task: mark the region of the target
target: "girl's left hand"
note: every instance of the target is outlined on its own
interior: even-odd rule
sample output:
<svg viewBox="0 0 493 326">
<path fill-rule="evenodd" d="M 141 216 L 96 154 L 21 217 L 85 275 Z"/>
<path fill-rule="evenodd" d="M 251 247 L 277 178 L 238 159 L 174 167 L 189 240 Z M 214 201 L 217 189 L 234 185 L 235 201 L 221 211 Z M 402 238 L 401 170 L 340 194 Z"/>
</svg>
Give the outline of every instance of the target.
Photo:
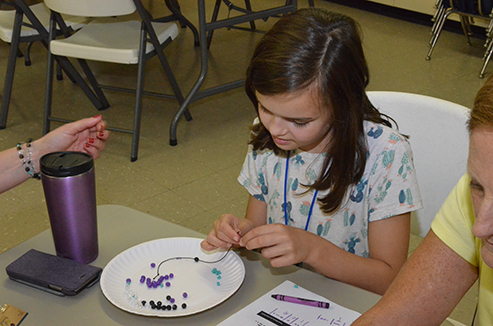
<svg viewBox="0 0 493 326">
<path fill-rule="evenodd" d="M 261 253 L 265 258 L 269 259 L 273 267 L 283 267 L 306 261 L 310 253 L 310 249 L 313 244 L 315 235 L 301 229 L 281 224 L 269 224 L 256 227 L 244 235 L 241 239 L 239 244 L 250 250 L 261 249 Z"/>
</svg>

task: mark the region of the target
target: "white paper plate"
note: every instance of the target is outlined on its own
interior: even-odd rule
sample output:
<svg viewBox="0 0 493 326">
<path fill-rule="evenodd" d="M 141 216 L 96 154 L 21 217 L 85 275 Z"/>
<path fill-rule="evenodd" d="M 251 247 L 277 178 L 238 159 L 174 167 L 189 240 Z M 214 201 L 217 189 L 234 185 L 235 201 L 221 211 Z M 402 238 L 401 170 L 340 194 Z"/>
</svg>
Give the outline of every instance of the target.
<svg viewBox="0 0 493 326">
<path fill-rule="evenodd" d="M 164 317 L 174 317 L 194 314 L 216 306 L 234 294 L 241 285 L 245 276 L 245 267 L 238 255 L 232 251 L 219 251 L 211 254 L 201 250 L 200 245 L 202 239 L 194 238 L 167 238 L 146 242 L 127 249 L 112 259 L 104 269 L 101 276 L 100 285 L 103 293 L 108 300 L 120 309 L 133 313 L 142 315 Z M 160 276 L 173 274 L 173 278 L 163 281 L 163 285 L 156 288 L 150 288 L 139 280 L 143 275 L 147 278 L 158 280 L 158 266 Z M 161 301 L 163 305 L 174 305 L 166 299 L 169 294 L 175 301 L 177 310 L 152 309 L 149 304 L 152 299 L 155 303 Z M 165 282 L 170 282 L 170 287 L 165 286 Z M 194 261 L 195 256 L 199 258 L 199 262 Z M 186 303 L 186 308 L 182 308 L 182 303 Z M 182 296 L 185 291 L 188 297 Z M 141 301 L 147 302 L 144 306 Z"/>
</svg>

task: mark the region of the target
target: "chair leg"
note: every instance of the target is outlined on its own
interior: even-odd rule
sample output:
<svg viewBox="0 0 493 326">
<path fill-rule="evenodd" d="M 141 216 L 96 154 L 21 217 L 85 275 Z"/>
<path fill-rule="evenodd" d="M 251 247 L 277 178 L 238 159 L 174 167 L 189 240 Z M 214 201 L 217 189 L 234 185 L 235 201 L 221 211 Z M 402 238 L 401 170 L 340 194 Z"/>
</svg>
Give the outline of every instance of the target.
<svg viewBox="0 0 493 326">
<path fill-rule="evenodd" d="M 8 113 L 11 96 L 12 88 L 15 72 L 16 61 L 18 54 L 20 39 L 21 26 L 23 17 L 22 11 L 16 10 L 11 44 L 9 57 L 7 65 L 6 75 L 4 87 L 4 91 L 1 105 L 0 118 L 0 129 L 5 129 Z"/>
<path fill-rule="evenodd" d="M 134 112 L 134 122 L 132 136 L 131 162 L 137 161 L 138 156 L 138 151 L 140 136 L 141 115 L 143 99 L 144 81 L 145 54 L 146 42 L 146 32 L 144 28 L 142 28 L 141 33 L 139 50 L 138 67 L 137 85 L 136 94 L 136 102 Z"/>
<path fill-rule="evenodd" d="M 183 95 L 170 66 L 164 54 L 161 50 L 156 49 L 156 51 L 157 55 L 169 81 L 175 95 L 179 104 L 181 105 L 184 101 L 184 99 Z M 191 121 L 192 117 L 188 109 L 188 108 L 184 111 L 184 115 L 187 121 Z"/>
<path fill-rule="evenodd" d="M 245 6 L 247 10 L 252 11 L 252 9 L 251 5 L 250 0 L 244 0 L 245 2 Z M 250 21 L 250 25 L 251 29 L 255 30 L 256 28 L 255 21 Z"/>
<path fill-rule="evenodd" d="M 48 50 L 47 68 L 46 83 L 45 102 L 44 107 L 43 130 L 43 135 L 47 134 L 50 130 L 51 114 L 52 104 L 53 82 L 54 58 L 53 54 Z M 50 18 L 49 37 L 49 42 L 54 38 L 56 25 L 54 20 Z"/>
<path fill-rule="evenodd" d="M 216 0 L 211 20 L 211 22 L 213 22 L 217 21 L 219 11 L 222 0 Z M 212 30 L 207 33 L 207 48 L 209 49 L 212 41 L 213 33 L 214 31 Z"/>
<path fill-rule="evenodd" d="M 452 12 L 453 11 L 448 11 L 444 16 L 437 26 L 437 30 L 435 34 L 432 37 L 430 44 L 430 48 L 428 53 L 426 57 L 426 60 L 430 60 L 431 59 L 431 55 L 438 39 L 440 35 L 444 24 L 447 18 Z"/>
<path fill-rule="evenodd" d="M 462 15 L 458 15 L 460 16 L 460 21 L 463 32 L 466 37 L 468 46 L 469 45 L 473 45 L 472 44 L 470 40 L 470 33 L 471 35 L 470 29 L 470 25 L 469 18 Z"/>
<path fill-rule="evenodd" d="M 31 62 L 30 53 L 33 43 L 34 42 L 28 42 L 26 45 L 25 63 L 25 66 L 31 66 Z"/>
<path fill-rule="evenodd" d="M 62 79 L 63 81 L 63 75 L 62 70 L 59 64 L 57 64 L 56 67 L 57 75 L 56 73 L 57 77 L 57 80 L 61 81 Z M 76 83 L 74 82 L 76 81 L 72 80 L 73 83 Z"/>
<path fill-rule="evenodd" d="M 484 73 L 493 53 L 493 40 L 491 39 L 489 39 L 489 40 L 486 52 L 485 53 L 484 61 L 483 65 L 479 74 L 479 78 L 483 78 L 484 77 Z"/>
<path fill-rule="evenodd" d="M 98 84 L 96 79 L 90 68 L 85 60 L 79 59 L 78 60 L 78 61 L 86 76 L 92 88 L 96 95 L 96 96 L 100 101 L 102 105 L 102 107 L 98 107 L 97 110 L 102 110 L 106 109 L 110 106 L 105 95 L 104 94 L 101 88 Z"/>
<path fill-rule="evenodd" d="M 442 6 L 438 6 L 440 7 L 437 7 L 437 12 L 436 10 L 434 17 L 433 15 L 432 21 L 434 22 L 432 26 L 431 33 L 433 35 L 435 34 L 437 30 L 437 26 L 438 26 L 441 20 L 445 14 L 447 10 L 448 9 Z M 430 41 L 431 43 L 431 40 Z"/>
<path fill-rule="evenodd" d="M 181 10 L 179 4 L 176 0 L 165 0 L 165 3 L 168 8 L 178 20 L 179 21 L 182 28 L 186 26 L 189 27 L 192 32 L 194 36 L 194 46 L 198 47 L 199 45 L 199 35 L 197 29 L 187 18 L 182 15 Z"/>
</svg>

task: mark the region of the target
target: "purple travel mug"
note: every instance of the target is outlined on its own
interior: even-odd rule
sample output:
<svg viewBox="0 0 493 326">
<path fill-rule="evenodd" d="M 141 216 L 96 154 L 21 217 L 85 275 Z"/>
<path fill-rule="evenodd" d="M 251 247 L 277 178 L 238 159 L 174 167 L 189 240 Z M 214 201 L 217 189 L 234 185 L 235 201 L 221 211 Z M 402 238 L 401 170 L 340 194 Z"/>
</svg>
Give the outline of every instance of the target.
<svg viewBox="0 0 493 326">
<path fill-rule="evenodd" d="M 98 255 L 97 219 L 96 206 L 94 160 L 90 155 L 80 152 L 55 152 L 44 155 L 40 160 L 41 177 L 57 256 L 71 259 L 81 263 L 89 263 L 96 259 Z"/>
</svg>

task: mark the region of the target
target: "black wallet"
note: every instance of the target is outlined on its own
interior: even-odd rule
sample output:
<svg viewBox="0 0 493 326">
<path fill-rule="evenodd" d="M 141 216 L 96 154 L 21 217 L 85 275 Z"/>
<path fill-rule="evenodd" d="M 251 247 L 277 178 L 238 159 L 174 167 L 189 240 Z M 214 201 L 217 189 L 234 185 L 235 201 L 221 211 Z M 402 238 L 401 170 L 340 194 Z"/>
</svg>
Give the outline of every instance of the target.
<svg viewBox="0 0 493 326">
<path fill-rule="evenodd" d="M 78 294 L 84 289 L 93 285 L 98 281 L 102 270 L 101 268 L 86 264 L 82 264 L 70 259 L 60 257 L 32 249 L 23 255 L 6 267 L 6 271 L 10 279 L 62 296 L 67 295 L 72 296 Z"/>
</svg>

